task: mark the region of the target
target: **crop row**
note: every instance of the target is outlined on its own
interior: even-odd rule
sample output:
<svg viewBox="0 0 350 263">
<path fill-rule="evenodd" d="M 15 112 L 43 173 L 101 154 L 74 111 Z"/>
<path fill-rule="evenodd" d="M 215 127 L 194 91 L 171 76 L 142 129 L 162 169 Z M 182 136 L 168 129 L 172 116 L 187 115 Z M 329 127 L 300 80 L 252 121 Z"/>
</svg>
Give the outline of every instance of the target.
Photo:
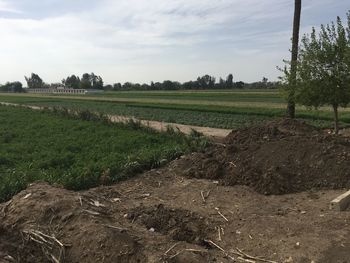
<svg viewBox="0 0 350 263">
<path fill-rule="evenodd" d="M 18 103 L 51 107 L 62 107 L 77 110 L 86 110 L 108 114 L 128 116 L 132 116 L 140 119 L 170 122 L 192 125 L 234 129 L 247 126 L 277 117 L 281 117 L 285 116 L 285 109 L 272 107 L 275 104 L 265 103 L 265 107 L 232 107 L 216 105 L 196 104 L 174 104 L 166 103 L 121 102 L 111 101 L 89 100 L 74 98 L 69 99 L 58 97 L 50 97 L 40 96 L 36 97 L 18 96 L 0 96 L 0 101 L 4 101 Z M 328 110 L 315 110 L 297 109 L 297 118 L 303 119 L 310 123 L 314 124 L 321 127 L 331 127 L 332 123 L 332 112 Z M 350 123 L 350 112 L 346 111 L 340 111 L 340 119 L 343 125 Z"/>
<path fill-rule="evenodd" d="M 200 145 L 199 141 L 188 138 L 179 134 L 160 133 L 141 127 L 135 123 L 127 125 L 108 123 L 105 119 L 86 111 L 81 112 L 73 117 L 66 111 L 36 111 L 23 108 L 0 106 L 0 202 L 6 200 L 32 182 L 37 180 L 60 184 L 70 189 L 83 189 L 102 184 L 107 184 L 124 178 L 147 169 L 155 167 L 166 160 L 171 160 L 186 152 L 198 149 Z"/>
</svg>

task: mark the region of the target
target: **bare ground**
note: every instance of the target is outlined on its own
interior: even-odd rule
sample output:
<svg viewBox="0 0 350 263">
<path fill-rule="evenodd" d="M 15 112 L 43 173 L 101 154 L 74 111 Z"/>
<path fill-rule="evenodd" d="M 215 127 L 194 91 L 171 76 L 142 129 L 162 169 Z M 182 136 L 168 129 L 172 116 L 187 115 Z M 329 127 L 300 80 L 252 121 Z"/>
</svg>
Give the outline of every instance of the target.
<svg viewBox="0 0 350 263">
<path fill-rule="evenodd" d="M 8 203 L 1 205 L 0 226 L 0 262 L 11 262 L 10 257 L 20 262 L 47 262 L 52 256 L 59 258 L 61 247 L 54 243 L 51 249 L 42 249 L 46 246 L 42 240 L 31 233 L 38 231 L 50 236 L 55 236 L 64 246 L 65 255 L 61 254 L 61 262 L 233 262 L 232 257 L 239 262 L 248 262 L 238 259 L 237 251 L 241 250 L 248 254 L 277 262 L 350 262 L 349 212 L 335 212 L 328 209 L 329 201 L 341 194 L 342 190 L 313 191 L 277 196 L 267 196 L 259 194 L 245 186 L 226 187 L 218 185 L 215 181 L 187 178 L 173 174 L 172 166 L 148 172 L 138 177 L 109 187 L 105 186 L 82 192 L 73 192 L 41 183 L 34 184 L 16 196 Z M 225 250 L 227 254 L 216 247 L 210 241 Z M 175 243 L 175 247 L 168 251 Z"/>
</svg>

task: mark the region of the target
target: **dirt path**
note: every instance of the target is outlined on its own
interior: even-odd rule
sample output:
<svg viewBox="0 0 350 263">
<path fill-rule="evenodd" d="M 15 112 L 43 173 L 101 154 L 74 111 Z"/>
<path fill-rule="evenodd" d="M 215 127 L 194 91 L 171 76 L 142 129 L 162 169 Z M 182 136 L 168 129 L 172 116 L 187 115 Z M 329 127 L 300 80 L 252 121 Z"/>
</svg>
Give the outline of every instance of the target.
<svg viewBox="0 0 350 263">
<path fill-rule="evenodd" d="M 108 115 L 109 119 L 113 122 L 117 123 L 120 122 L 124 123 L 131 120 L 140 121 L 142 125 L 147 126 L 159 131 L 166 131 L 167 127 L 171 127 L 176 130 L 178 130 L 185 134 L 190 134 L 194 130 L 201 133 L 206 136 L 221 139 L 226 137 L 232 130 L 230 129 L 225 129 L 206 127 L 188 125 L 173 123 L 137 119 L 133 117 L 129 117 L 117 115 Z M 0 101 L 0 105 L 9 106 L 18 106 L 32 109 L 37 110 L 41 110 L 45 108 L 43 107 L 35 106 L 20 104 L 1 102 Z"/>
</svg>

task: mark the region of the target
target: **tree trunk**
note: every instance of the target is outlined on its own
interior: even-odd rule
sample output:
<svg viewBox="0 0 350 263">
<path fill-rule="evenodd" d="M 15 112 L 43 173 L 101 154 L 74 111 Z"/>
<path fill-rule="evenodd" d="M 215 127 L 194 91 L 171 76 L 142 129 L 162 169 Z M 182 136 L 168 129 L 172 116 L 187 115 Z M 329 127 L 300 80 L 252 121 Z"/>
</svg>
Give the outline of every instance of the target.
<svg viewBox="0 0 350 263">
<path fill-rule="evenodd" d="M 292 47 L 291 68 L 291 87 L 289 92 L 288 101 L 287 111 L 287 115 L 290 119 L 295 117 L 295 103 L 294 99 L 295 91 L 297 83 L 296 78 L 297 80 L 297 70 L 298 48 L 299 41 L 300 21 L 301 13 L 302 1 L 300 0 L 295 0 L 294 18 L 293 23 L 293 28 Z"/>
<path fill-rule="evenodd" d="M 334 117 L 334 130 L 335 134 L 338 134 L 339 132 L 339 124 L 338 109 L 338 105 L 333 105 Z"/>
</svg>

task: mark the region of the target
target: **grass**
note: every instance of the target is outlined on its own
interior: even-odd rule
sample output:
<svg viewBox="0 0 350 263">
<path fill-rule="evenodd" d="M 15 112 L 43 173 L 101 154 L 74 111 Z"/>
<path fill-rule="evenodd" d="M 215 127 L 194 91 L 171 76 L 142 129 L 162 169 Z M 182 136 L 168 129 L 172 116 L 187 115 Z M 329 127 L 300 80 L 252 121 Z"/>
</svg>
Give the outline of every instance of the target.
<svg viewBox="0 0 350 263">
<path fill-rule="evenodd" d="M 80 96 L 64 96 L 22 95 L 18 96 L 0 95 L 0 101 L 4 101 L 24 104 L 57 107 L 64 107 L 77 110 L 87 110 L 109 114 L 128 116 L 132 116 L 141 119 L 170 122 L 174 122 L 182 124 L 232 129 L 243 127 L 275 118 L 285 116 L 285 105 L 277 92 L 273 91 L 237 91 L 233 92 L 223 91 L 203 91 L 195 92 L 191 91 L 161 92 L 108 92 L 102 95 L 98 95 L 82 97 Z M 303 119 L 310 123 L 323 128 L 332 127 L 333 117 L 332 111 L 326 107 L 319 110 L 308 110 L 301 107 L 297 109 L 297 118 Z M 347 126 L 350 124 L 350 112 L 344 109 L 340 114 L 341 126 Z"/>
<path fill-rule="evenodd" d="M 142 127 L 138 123 L 122 124 L 111 124 L 101 115 L 95 115 L 88 111 L 84 111 L 73 115 L 66 110 L 46 111 L 38 111 L 16 107 L 0 106 L 0 201 L 5 201 L 34 181 L 43 181 L 60 184 L 69 189 L 78 190 L 96 186 L 100 184 L 108 184 L 128 177 L 144 170 L 156 167 L 185 153 L 198 149 L 204 143 L 198 139 L 192 139 L 176 133 L 161 133 Z"/>
</svg>

